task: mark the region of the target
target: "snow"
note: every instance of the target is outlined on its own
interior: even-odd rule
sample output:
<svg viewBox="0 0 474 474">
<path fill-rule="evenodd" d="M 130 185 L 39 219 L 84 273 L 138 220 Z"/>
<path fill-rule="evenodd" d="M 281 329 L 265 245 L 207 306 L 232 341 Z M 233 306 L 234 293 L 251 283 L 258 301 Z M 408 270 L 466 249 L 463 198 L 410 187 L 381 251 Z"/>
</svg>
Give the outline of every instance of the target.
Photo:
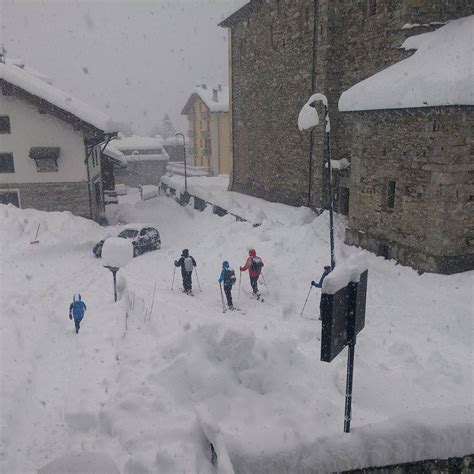
<svg viewBox="0 0 474 474">
<path fill-rule="evenodd" d="M 206 105 L 209 108 L 210 112 L 229 112 L 229 88 L 226 86 L 222 86 L 220 91 L 217 86 L 213 88 L 208 86 L 204 89 L 201 85 L 197 85 L 194 91 L 201 99 Z M 217 91 L 217 102 L 214 98 L 214 94 L 213 89 Z"/>
<path fill-rule="evenodd" d="M 141 197 L 142 200 L 146 200 L 155 197 L 159 194 L 159 190 L 158 186 L 152 185 L 143 185 L 139 187 L 140 191 Z"/>
<path fill-rule="evenodd" d="M 120 473 L 116 465 L 109 456 L 99 453 L 87 453 L 73 454 L 66 455 L 49 463 L 45 466 L 38 470 L 38 474 L 120 474 Z"/>
<path fill-rule="evenodd" d="M 121 268 L 127 265 L 133 258 L 133 245 L 129 240 L 117 237 L 110 237 L 104 241 L 102 252 L 102 260 L 103 266 L 114 268 Z"/>
<path fill-rule="evenodd" d="M 323 282 L 322 288 L 322 292 L 326 294 L 334 294 L 346 286 L 351 282 L 358 282 L 362 273 L 369 268 L 363 252 L 359 254 L 355 254 L 345 261 L 337 262 L 336 266 L 326 277 Z"/>
<path fill-rule="evenodd" d="M 301 131 L 309 129 L 319 124 L 319 119 L 318 114 L 315 107 L 311 106 L 318 102 L 322 102 L 326 110 L 328 106 L 328 101 L 325 95 L 317 93 L 313 94 L 303 107 L 300 112 L 298 119 L 298 126 Z M 325 131 L 330 133 L 330 121 L 329 114 L 326 114 L 325 117 L 326 122 Z"/>
<path fill-rule="evenodd" d="M 169 156 L 163 146 L 163 140 L 161 136 L 151 137 L 143 137 L 135 135 L 128 137 L 122 137 L 119 139 L 114 141 L 113 146 L 124 154 L 124 158 L 126 162 L 141 161 L 169 161 Z M 154 150 L 160 151 L 158 153 L 148 153 Z M 125 154 L 128 152 L 134 152 L 131 154 Z"/>
<path fill-rule="evenodd" d="M 474 15 L 451 21 L 434 31 L 410 37 L 401 45 L 404 50 L 417 50 L 411 57 L 399 62 L 350 88 L 341 95 L 339 102 L 339 111 L 354 111 L 460 105 L 474 105 L 474 75 L 472 66 L 474 58 Z"/>
<path fill-rule="evenodd" d="M 114 125 L 110 117 L 55 87 L 39 77 L 37 72 L 29 73 L 27 68 L 24 69 L 14 64 L 8 63 L 0 63 L 0 78 L 7 82 L 16 86 L 52 104 L 104 132 L 114 132 Z"/>
<path fill-rule="evenodd" d="M 343 159 L 335 160 L 331 159 L 331 167 L 333 170 L 337 170 L 341 171 L 346 169 L 350 167 L 350 161 L 345 158 L 341 158 Z M 327 163 L 325 163 L 325 167 L 327 168 Z"/>
<path fill-rule="evenodd" d="M 106 147 L 103 151 L 103 154 L 111 158 L 115 163 L 116 164 L 122 167 L 126 167 L 127 165 L 127 160 L 126 160 L 124 155 L 119 149 L 115 147 L 113 143 L 109 142 Z"/>
<path fill-rule="evenodd" d="M 249 217 L 261 217 L 261 226 L 236 221 L 232 216 L 218 217 L 207 209 L 201 213 L 163 196 L 141 202 L 137 188 L 120 198 L 117 216 L 121 223 L 149 221 L 162 234 L 162 248 L 133 259 L 119 274 L 120 300 L 114 304 L 108 272 L 90 250 L 105 232 L 117 235 L 118 227 L 105 228 L 67 213 L 48 213 L 0 205 L 0 306 L 2 430 L 0 472 L 31 474 L 54 459 L 96 452 L 112 459 L 121 473 L 232 472 L 246 473 L 329 472 L 429 458 L 459 456 L 472 452 L 472 280 L 474 272 L 448 276 L 423 274 L 362 251 L 370 270 L 367 297 L 366 326 L 357 338 L 351 434 L 342 434 L 346 364 L 345 352 L 329 365 L 319 361 L 321 328 L 317 319 L 320 291 L 312 290 L 304 317 L 298 316 L 312 280 L 318 278 L 329 259 L 328 216 L 225 191 L 226 178 L 220 177 L 205 184 L 207 178 L 193 178 L 190 185 L 207 193 L 209 200 L 226 202 Z M 264 303 L 251 299 L 248 275 L 243 275 L 240 299 L 237 286 L 232 293 L 241 312 L 222 312 L 217 279 L 224 259 L 235 269 L 244 262 L 251 245 L 265 262 Z M 186 247 L 196 259 L 202 293 L 193 279 L 195 297 L 182 295 L 178 270 L 171 290 L 175 260 Z M 335 216 L 336 260 L 338 266 L 361 251 L 343 244 L 345 221 Z M 73 293 L 80 292 L 88 308 L 78 336 L 67 315 Z M 30 245 L 38 222 L 45 224 L 37 245 Z M 217 470 L 210 464 L 210 441 L 219 457 Z"/>
</svg>

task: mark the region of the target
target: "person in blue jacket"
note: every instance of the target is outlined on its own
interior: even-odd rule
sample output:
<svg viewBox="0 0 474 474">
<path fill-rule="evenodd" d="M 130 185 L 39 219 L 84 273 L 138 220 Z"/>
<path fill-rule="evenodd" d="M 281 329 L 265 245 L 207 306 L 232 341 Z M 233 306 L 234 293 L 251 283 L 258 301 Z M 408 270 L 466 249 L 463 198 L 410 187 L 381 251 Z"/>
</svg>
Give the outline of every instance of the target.
<svg viewBox="0 0 474 474">
<path fill-rule="evenodd" d="M 222 269 L 218 280 L 219 284 L 223 284 L 224 292 L 226 296 L 228 306 L 230 310 L 234 310 L 233 304 L 231 290 L 232 292 L 232 287 L 236 281 L 235 271 L 231 268 L 228 261 L 224 261 L 222 265 Z"/>
<path fill-rule="evenodd" d="M 84 316 L 85 312 L 87 308 L 85 303 L 82 300 L 80 294 L 73 296 L 73 301 L 70 305 L 69 310 L 69 317 L 71 320 L 74 319 L 76 334 L 78 334 L 80 327 L 80 323 Z"/>
<path fill-rule="evenodd" d="M 324 270 L 322 274 L 318 283 L 317 283 L 313 280 L 311 283 L 312 288 L 313 286 L 317 288 L 322 288 L 322 283 L 323 285 L 324 280 L 331 271 L 331 267 L 329 266 L 324 266 Z M 320 315 L 319 320 L 322 320 L 322 297 L 320 300 Z"/>
</svg>

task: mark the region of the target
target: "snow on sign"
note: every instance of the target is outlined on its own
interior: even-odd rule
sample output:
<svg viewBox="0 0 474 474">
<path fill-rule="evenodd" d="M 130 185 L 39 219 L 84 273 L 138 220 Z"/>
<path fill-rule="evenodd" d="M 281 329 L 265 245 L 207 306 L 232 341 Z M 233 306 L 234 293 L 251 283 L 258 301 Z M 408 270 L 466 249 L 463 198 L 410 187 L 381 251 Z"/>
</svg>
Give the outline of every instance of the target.
<svg viewBox="0 0 474 474">
<path fill-rule="evenodd" d="M 117 237 L 111 237 L 106 239 L 103 245 L 102 252 L 103 267 L 117 268 L 118 269 L 123 267 L 129 263 L 133 258 L 133 245 L 129 240 Z"/>
</svg>

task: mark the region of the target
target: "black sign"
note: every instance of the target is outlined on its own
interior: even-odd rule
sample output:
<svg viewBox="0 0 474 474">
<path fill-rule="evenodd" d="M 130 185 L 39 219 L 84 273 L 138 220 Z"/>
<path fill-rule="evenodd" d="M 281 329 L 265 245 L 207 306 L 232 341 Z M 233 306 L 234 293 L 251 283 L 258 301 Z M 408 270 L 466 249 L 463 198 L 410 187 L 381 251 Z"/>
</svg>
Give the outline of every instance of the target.
<svg viewBox="0 0 474 474">
<path fill-rule="evenodd" d="M 360 282 L 351 282 L 333 295 L 322 293 L 320 306 L 322 323 L 321 348 L 321 361 L 330 362 L 343 350 L 348 343 L 355 342 L 355 338 L 365 325 L 365 314 L 368 272 L 366 271 L 360 275 Z"/>
</svg>

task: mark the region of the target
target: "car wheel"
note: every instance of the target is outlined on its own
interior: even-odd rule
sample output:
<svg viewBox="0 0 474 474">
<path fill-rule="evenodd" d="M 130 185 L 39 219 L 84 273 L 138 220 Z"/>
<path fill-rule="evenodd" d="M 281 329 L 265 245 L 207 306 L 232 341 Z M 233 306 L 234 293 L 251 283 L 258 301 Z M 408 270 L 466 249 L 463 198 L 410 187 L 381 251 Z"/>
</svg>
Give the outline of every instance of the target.
<svg viewBox="0 0 474 474">
<path fill-rule="evenodd" d="M 133 252 L 133 256 L 135 257 L 139 256 L 140 253 L 138 247 L 135 247 L 134 245 Z"/>
</svg>

